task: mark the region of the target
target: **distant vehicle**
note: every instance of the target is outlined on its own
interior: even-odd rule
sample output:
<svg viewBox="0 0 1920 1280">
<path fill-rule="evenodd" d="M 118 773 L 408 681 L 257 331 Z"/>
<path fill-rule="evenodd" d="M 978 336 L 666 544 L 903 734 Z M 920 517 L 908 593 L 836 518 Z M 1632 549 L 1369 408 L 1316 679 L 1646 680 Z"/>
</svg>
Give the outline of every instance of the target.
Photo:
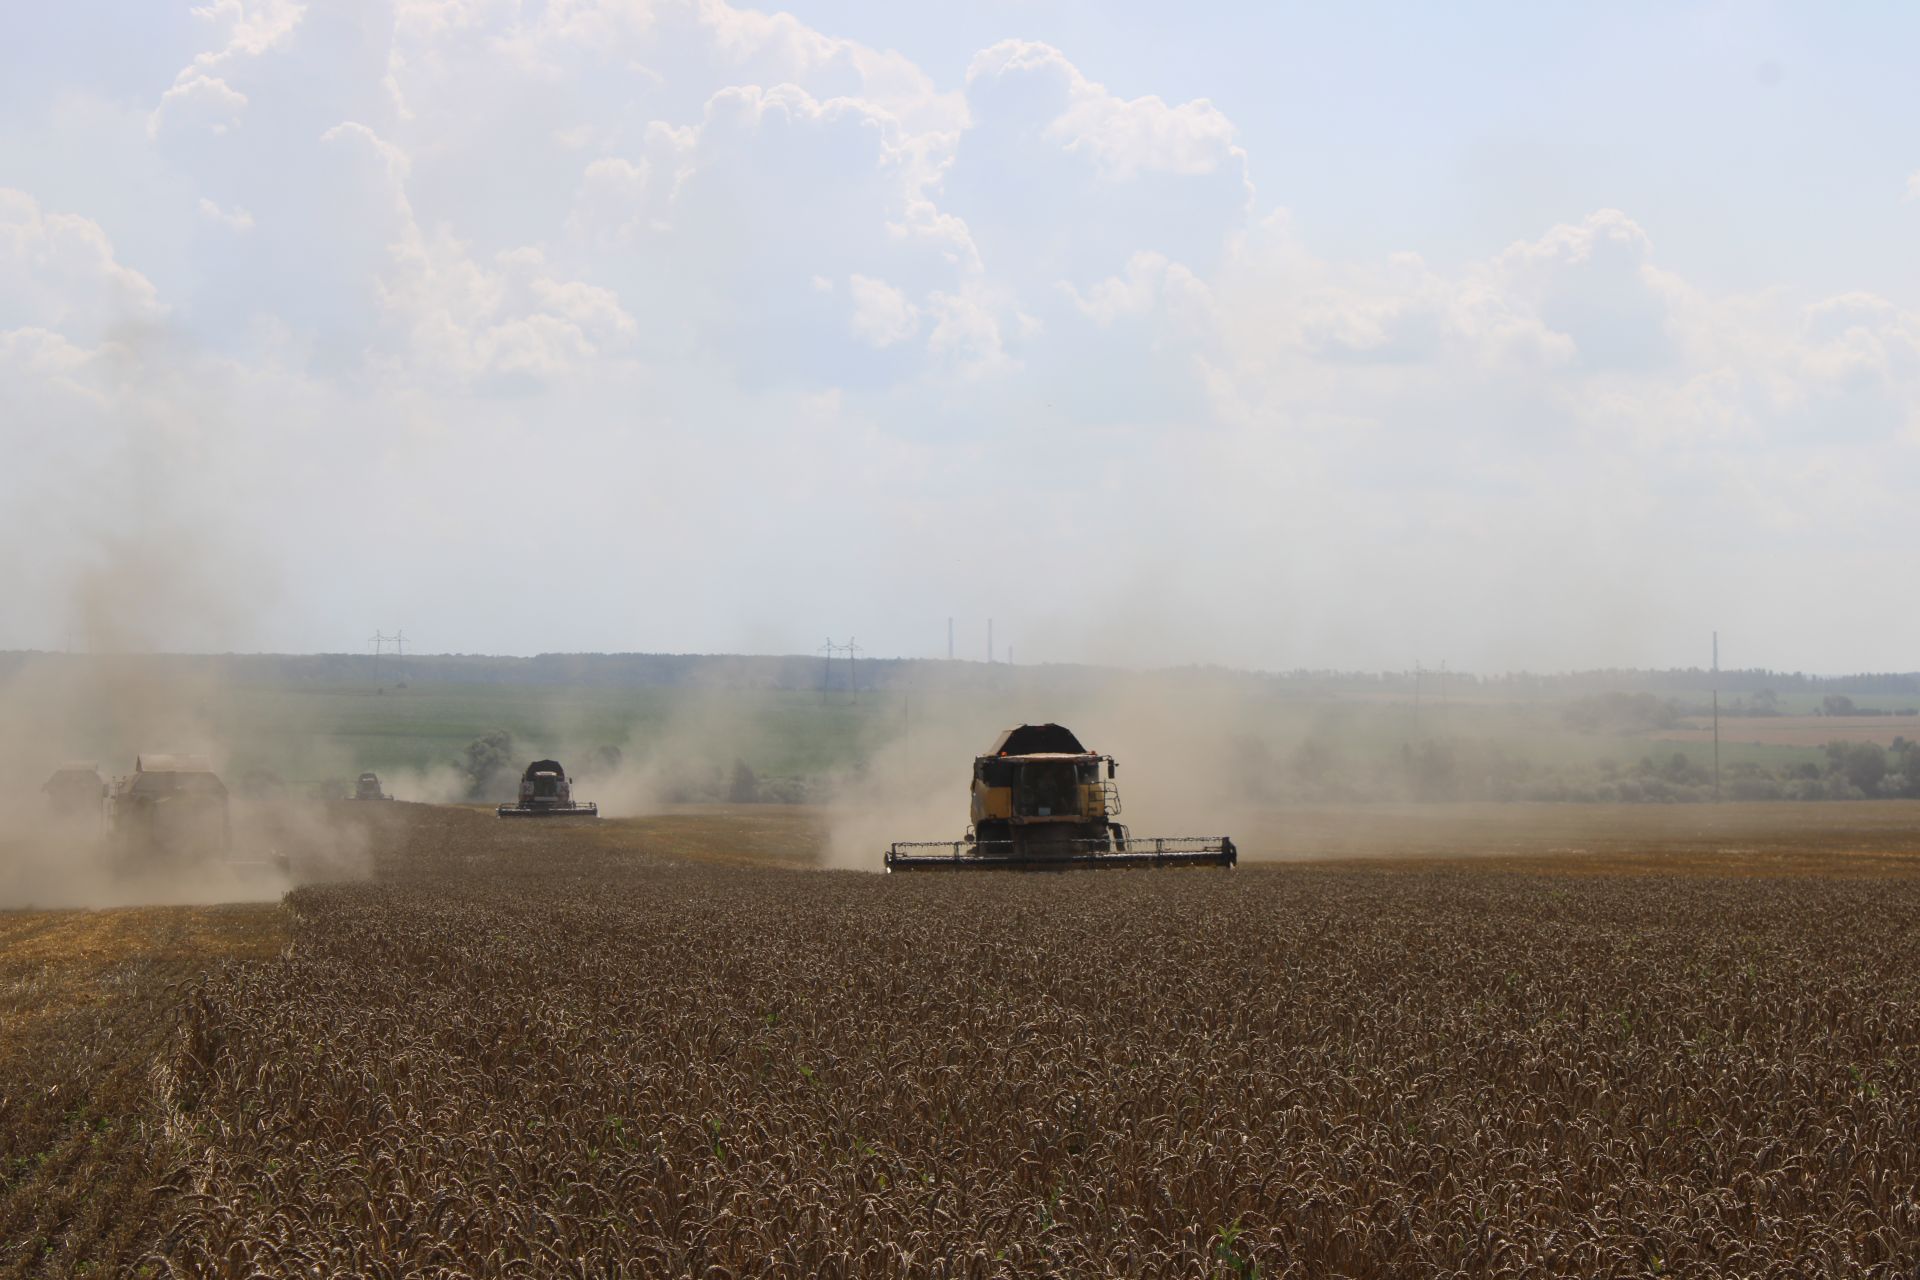
<svg viewBox="0 0 1920 1280">
<path fill-rule="evenodd" d="M 531 761 L 522 775 L 517 803 L 500 805 L 497 809 L 498 817 L 583 818 L 597 818 L 597 804 L 590 802 L 576 802 L 572 797 L 570 779 L 559 762 L 549 759 Z"/>
<path fill-rule="evenodd" d="M 388 801 L 394 798 L 383 790 L 379 778 L 374 772 L 368 771 L 360 774 L 356 782 L 353 799 L 357 801 Z"/>
<path fill-rule="evenodd" d="M 1059 870 L 1076 867 L 1200 865 L 1230 867 L 1237 863 L 1237 849 L 1228 837 L 1135 837 L 1116 819 L 1120 812 L 1114 757 L 1089 752 L 1067 728 L 1050 723 L 1018 726 L 1003 732 L 986 754 L 975 758 L 971 788 L 971 827 L 959 842 L 897 842 L 885 853 L 886 870 Z"/>
<path fill-rule="evenodd" d="M 136 757 L 134 773 L 116 779 L 110 791 L 109 808 L 112 841 L 122 857 L 132 863 L 217 864 L 235 868 L 270 867 L 285 871 L 288 859 L 275 853 L 260 859 L 240 859 L 233 855 L 228 789 L 203 756 L 147 753 Z"/>
<path fill-rule="evenodd" d="M 190 861 L 212 858 L 227 859 L 232 849 L 228 790 L 203 756 L 149 753 L 136 757 L 135 772 L 115 780 L 109 806 L 112 837 L 122 853 L 136 858 Z"/>
<path fill-rule="evenodd" d="M 69 762 L 56 769 L 43 785 L 49 815 L 57 821 L 68 823 L 87 821 L 98 824 L 104 820 L 107 787 L 94 762 Z"/>
</svg>

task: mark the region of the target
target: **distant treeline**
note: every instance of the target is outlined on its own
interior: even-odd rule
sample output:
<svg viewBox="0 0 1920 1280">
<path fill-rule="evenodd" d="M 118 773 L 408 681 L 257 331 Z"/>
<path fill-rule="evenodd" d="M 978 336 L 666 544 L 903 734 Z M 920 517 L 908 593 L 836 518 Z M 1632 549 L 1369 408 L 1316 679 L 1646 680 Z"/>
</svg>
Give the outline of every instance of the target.
<svg viewBox="0 0 1920 1280">
<path fill-rule="evenodd" d="M 1396 754 L 1352 750 L 1325 738 L 1309 738 L 1286 756 L 1277 755 L 1253 738 L 1240 743 L 1238 788 L 1243 799 L 1268 802 L 1514 801 L 1594 803 L 1668 803 L 1713 801 L 1716 792 L 1710 764 L 1683 751 L 1644 753 L 1636 760 L 1602 759 L 1588 763 L 1541 757 L 1491 739 L 1441 738 L 1403 744 Z M 1867 742 L 1830 741 L 1814 758 L 1769 766 L 1753 761 L 1731 762 L 1722 772 L 1718 794 L 1723 799 L 1809 801 L 1880 798 L 1920 798 L 1920 743 L 1897 736 L 1889 749 Z"/>
<path fill-rule="evenodd" d="M 1146 673 L 1076 664 L 1013 665 L 951 660 L 824 657 L 621 653 L 545 654 L 529 657 L 452 654 L 408 655 L 325 654 L 115 655 L 110 657 L 15 651 L 0 653 L 0 679 L 34 662 L 79 663 L 106 661 L 151 664 L 156 674 L 174 673 L 235 683 L 276 685 L 439 684 L 795 690 L 972 689 L 1038 687 L 1060 690 L 1091 688 L 1117 678 L 1242 685 L 1280 696 L 1475 696 L 1522 699 L 1558 699 L 1601 693 L 1697 693 L 1714 687 L 1728 694 L 1920 695 L 1920 672 L 1825 676 L 1767 670 L 1607 669 L 1560 673 L 1510 673 L 1489 676 L 1455 671 L 1352 672 L 1328 670 L 1255 672 L 1212 666 L 1189 666 Z"/>
</svg>

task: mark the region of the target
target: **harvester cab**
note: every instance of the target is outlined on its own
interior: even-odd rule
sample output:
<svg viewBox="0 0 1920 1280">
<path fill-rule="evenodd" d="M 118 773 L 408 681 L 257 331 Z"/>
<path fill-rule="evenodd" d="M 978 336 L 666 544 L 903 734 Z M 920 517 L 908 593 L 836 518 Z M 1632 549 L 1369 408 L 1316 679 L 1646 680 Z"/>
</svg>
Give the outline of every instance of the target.
<svg viewBox="0 0 1920 1280">
<path fill-rule="evenodd" d="M 520 781 L 517 803 L 499 805 L 496 812 L 499 817 L 597 818 L 597 804 L 590 802 L 577 802 L 571 796 L 571 780 L 559 762 L 549 759 L 534 761 L 528 765 Z"/>
<path fill-rule="evenodd" d="M 356 782 L 353 798 L 356 801 L 388 801 L 394 797 L 384 791 L 376 773 L 369 771 L 361 773 Z"/>
<path fill-rule="evenodd" d="M 1136 837 L 1118 820 L 1121 810 L 1114 757 L 1088 751 L 1070 731 L 1057 724 L 1019 725 L 1004 732 L 987 753 L 975 758 L 971 786 L 971 826 L 963 840 L 947 842 L 901 842 L 890 846 L 885 858 L 886 870 L 1027 869 L 1179 865 L 1234 866 L 1238 852 L 1228 837 Z"/>
</svg>

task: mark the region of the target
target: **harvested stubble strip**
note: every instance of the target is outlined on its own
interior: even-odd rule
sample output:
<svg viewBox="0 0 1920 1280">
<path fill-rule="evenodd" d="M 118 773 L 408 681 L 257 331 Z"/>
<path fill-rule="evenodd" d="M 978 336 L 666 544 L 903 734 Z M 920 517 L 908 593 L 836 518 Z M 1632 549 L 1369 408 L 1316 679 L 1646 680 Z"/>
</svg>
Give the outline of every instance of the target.
<svg viewBox="0 0 1920 1280">
<path fill-rule="evenodd" d="M 130 1274 L 136 1270 L 160 1239 L 179 1202 L 165 1171 L 184 1157 L 186 1148 L 169 1138 L 152 1070 L 177 1035 L 181 988 L 219 964 L 268 957 L 283 944 L 283 916 L 276 906 L 178 907 L 0 913 L 0 1277 Z"/>
</svg>

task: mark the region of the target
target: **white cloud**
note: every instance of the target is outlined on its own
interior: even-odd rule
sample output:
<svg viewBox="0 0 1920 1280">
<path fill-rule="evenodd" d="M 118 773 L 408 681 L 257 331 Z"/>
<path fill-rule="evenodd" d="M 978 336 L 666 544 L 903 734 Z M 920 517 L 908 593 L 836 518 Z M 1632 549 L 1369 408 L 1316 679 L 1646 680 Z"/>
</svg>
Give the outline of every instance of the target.
<svg viewBox="0 0 1920 1280">
<path fill-rule="evenodd" d="M 1245 159 L 1230 121 L 1209 102 L 1198 100 L 1171 106 L 1154 94 L 1127 100 L 1085 77 L 1058 49 L 1038 42 L 1006 40 L 976 55 L 966 74 L 970 88 L 991 81 L 1014 82 L 1027 80 L 1051 83 L 1058 88 L 1058 113 L 1043 123 L 1043 135 L 1071 151 L 1083 150 L 1094 157 L 1102 174 L 1119 182 L 1147 173 L 1201 175 L 1240 165 Z"/>
<path fill-rule="evenodd" d="M 46 210 L 28 193 L 0 187 L 0 329 L 43 328 L 90 345 L 121 325 L 155 322 L 167 314 L 152 283 L 139 272 L 118 262 L 111 242 L 98 224 L 79 215 Z"/>
<path fill-rule="evenodd" d="M 934 319 L 927 350 L 947 361 L 969 378 L 1009 372 L 1015 362 L 1006 349 L 1001 320 L 1005 307 L 981 288 L 969 288 L 955 293 L 935 292 L 928 298 L 927 309 Z M 1024 327 L 1032 324 L 1023 316 Z"/>
<path fill-rule="evenodd" d="M 276 553 L 329 614 L 418 606 L 450 647 L 717 647 L 771 617 L 859 617 L 879 597 L 901 618 L 975 608 L 1088 646 L 1059 656 L 1126 656 L 1362 666 L 1458 636 L 1455 657 L 1609 658 L 1603 634 L 1686 598 L 1679 580 L 1765 581 L 1792 557 L 1878 555 L 1920 470 L 1920 319 L 1891 282 L 1884 294 L 1721 293 L 1666 255 L 1661 223 L 1617 210 L 1502 230 L 1508 247 L 1474 256 L 1330 255 L 1279 211 L 1254 216 L 1250 157 L 1219 107 L 1106 84 L 1051 45 L 1009 40 L 931 74 L 896 52 L 718 0 L 405 0 L 386 8 L 222 2 L 205 7 L 207 44 L 152 106 L 153 142 L 126 127 L 172 194 L 175 240 L 134 234 L 95 209 L 0 191 L 0 380 L 61 438 L 178 437 L 222 460 L 220 488 L 182 465 L 171 503 L 208 510 L 245 473 L 296 474 L 313 458 L 339 503 L 278 491 Z M 595 552 L 605 576 L 635 585 L 546 617 L 501 619 L 485 583 L 529 565 L 520 531 L 532 526 Z M 1004 572 L 1029 547 L 1030 521 L 1067 543 L 1097 528 L 1109 572 L 1030 589 Z M 333 574 L 337 546 L 405 545 L 428 594 Z M 564 494 L 513 485 L 529 446 L 576 465 Z M 1217 611 L 1207 637 L 1163 636 L 1130 621 L 1186 604 Z M 1486 638 L 1473 630 L 1524 597 L 1561 626 Z M 818 578 L 800 544 L 850 546 L 846 582 Z M 614 598 L 680 600 L 686 633 Z M 1755 542 L 1711 551 L 1689 552 L 1701 529 L 1738 529 Z M 657 548 L 697 524 L 699 557 L 661 557 Z M 1822 510 L 1860 476 L 1845 526 Z M 950 553 L 958 527 L 980 531 L 964 563 Z M 1734 589 L 1698 607 L 1762 608 Z M 415 501 L 422 474 L 459 500 Z M 1280 190 L 1301 179 L 1277 156 Z"/>
<path fill-rule="evenodd" d="M 1158 253 L 1142 252 L 1130 258 L 1123 273 L 1099 282 L 1084 296 L 1069 286 L 1068 290 L 1083 314 L 1102 327 L 1110 327 L 1119 320 L 1149 316 L 1164 308 L 1170 317 L 1182 317 L 1190 322 L 1209 323 L 1215 306 L 1211 290 L 1188 269 Z"/>
<path fill-rule="evenodd" d="M 958 92 L 939 92 L 925 72 L 898 52 L 875 50 L 856 41 L 830 36 L 806 26 L 790 14 L 730 6 L 721 0 L 697 0 L 700 19 L 721 52 L 736 68 L 772 79 L 819 86 L 834 96 L 857 96 L 914 131 L 945 131 L 963 127 L 966 117 L 964 101 Z"/>
<path fill-rule="evenodd" d="M 1806 308 L 1804 325 L 1808 368 L 1826 379 L 1841 381 L 1864 377 L 1881 378 L 1920 371 L 1920 317 L 1903 311 L 1889 300 L 1870 294 L 1855 292 L 1827 299 Z"/>
<path fill-rule="evenodd" d="M 1174 105 L 1150 95 L 1128 100 L 1086 76 L 1056 48 L 1031 42 L 1004 41 L 974 57 L 967 74 L 968 124 L 940 169 L 936 188 L 942 212 L 963 222 L 982 269 L 1008 288 L 1034 278 L 1065 282 L 1082 293 L 1122 269 L 1138 253 L 1157 253 L 1203 276 L 1216 269 L 1233 236 L 1245 228 L 1254 196 L 1245 158 L 1230 120 L 1203 100 Z"/>
<path fill-rule="evenodd" d="M 852 330 L 858 337 L 876 347 L 886 347 L 909 339 L 919 327 L 919 311 L 901 291 L 881 280 L 856 274 L 849 278 L 849 290 L 853 301 Z"/>
<path fill-rule="evenodd" d="M 212 0 L 191 10 L 195 16 L 225 29 L 225 43 L 217 50 L 203 54 L 198 61 L 213 67 L 235 57 L 260 55 L 285 41 L 298 26 L 305 15 L 307 5 L 299 0 Z"/>
<path fill-rule="evenodd" d="M 245 209 L 237 206 L 230 210 L 223 209 L 210 199 L 203 198 L 199 201 L 198 208 L 203 216 L 236 232 L 243 232 L 251 230 L 254 224 L 252 215 Z"/>
<path fill-rule="evenodd" d="M 349 120 L 335 125 L 320 135 L 320 143 L 339 146 L 350 153 L 369 157 L 372 163 L 370 171 L 376 174 L 379 184 L 388 192 L 397 211 L 406 211 L 409 207 L 405 187 L 411 168 L 410 159 L 400 147 L 382 137 L 366 124 Z"/>
<path fill-rule="evenodd" d="M 225 133 L 238 122 L 248 99 L 224 80 L 196 66 L 183 70 L 175 84 L 166 91 L 149 119 L 149 133 L 155 135 L 169 125 L 187 128 L 198 126 L 217 134 Z"/>
<path fill-rule="evenodd" d="M 305 5 L 294 0 L 213 0 L 192 10 L 195 16 L 222 30 L 223 39 L 182 68 L 149 117 L 149 134 L 158 135 L 165 127 L 203 128 L 219 135 L 237 125 L 248 102 L 248 96 L 228 82 L 221 69 L 228 64 L 257 57 L 285 43 L 305 16 Z"/>
<path fill-rule="evenodd" d="M 100 393 L 91 383 L 90 373 L 95 360 L 94 353 L 78 346 L 65 336 L 44 328 L 31 327 L 0 330 L 0 382 L 16 394 L 31 389 L 58 400 L 80 402 L 94 408 L 103 402 Z M 15 403 L 15 411 L 33 416 L 33 409 L 25 403 Z"/>
<path fill-rule="evenodd" d="M 380 297 L 388 320 L 404 338 L 404 363 L 395 363 L 392 370 L 404 374 L 409 364 L 462 382 L 504 376 L 548 380 L 566 376 L 594 358 L 623 349 L 637 331 L 635 323 L 610 290 L 579 281 L 556 278 L 539 250 L 528 249 L 502 254 L 488 264 L 473 257 L 468 246 L 443 232 L 428 237 L 413 231 L 395 250 L 395 265 L 380 285 Z"/>
</svg>

